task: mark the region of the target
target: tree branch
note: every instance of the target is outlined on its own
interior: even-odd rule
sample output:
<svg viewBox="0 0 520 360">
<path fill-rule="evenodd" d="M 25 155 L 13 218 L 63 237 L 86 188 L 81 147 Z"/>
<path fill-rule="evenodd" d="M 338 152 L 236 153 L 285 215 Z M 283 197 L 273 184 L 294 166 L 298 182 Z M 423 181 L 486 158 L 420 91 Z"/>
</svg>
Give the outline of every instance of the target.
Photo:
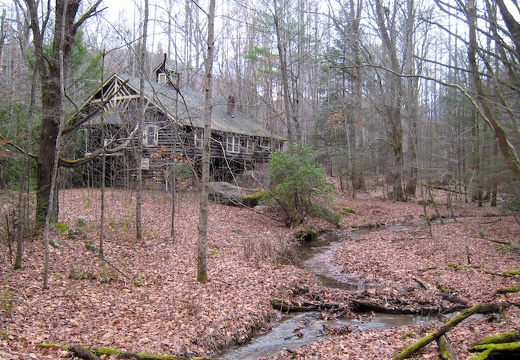
<svg viewBox="0 0 520 360">
<path fill-rule="evenodd" d="M 60 156 L 59 161 L 59 166 L 71 168 L 77 167 L 91 161 L 104 153 L 106 155 L 114 154 L 128 147 L 138 132 L 139 128 L 138 123 L 130 135 L 130 136 L 123 144 L 115 148 L 107 149 L 114 141 L 112 141 L 101 148 L 98 149 L 92 153 L 82 158 L 78 159 L 65 159 Z"/>
</svg>

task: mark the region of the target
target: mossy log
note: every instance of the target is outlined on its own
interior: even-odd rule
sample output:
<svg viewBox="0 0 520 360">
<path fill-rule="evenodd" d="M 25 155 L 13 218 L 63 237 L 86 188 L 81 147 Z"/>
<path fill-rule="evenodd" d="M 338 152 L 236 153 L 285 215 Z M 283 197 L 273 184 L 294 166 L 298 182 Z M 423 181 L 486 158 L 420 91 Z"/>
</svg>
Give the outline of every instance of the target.
<svg viewBox="0 0 520 360">
<path fill-rule="evenodd" d="M 458 315 L 454 317 L 445 323 L 435 332 L 424 337 L 417 341 L 413 344 L 405 348 L 393 357 L 392 356 L 392 360 L 402 360 L 407 358 L 430 343 L 436 340 L 442 336 L 461 322 L 470 316 L 481 311 L 485 304 L 477 304 L 463 311 Z"/>
<path fill-rule="evenodd" d="M 451 344 L 446 335 L 442 335 L 437 339 L 437 343 L 440 351 L 440 356 L 442 360 L 457 360 L 454 350 Z"/>
<path fill-rule="evenodd" d="M 467 360 L 477 360 L 500 359 L 520 359 L 520 342 L 511 342 L 509 343 L 496 343 L 490 344 L 476 345 L 472 347 L 472 351 L 478 351 L 482 353 L 470 356 Z"/>
<path fill-rule="evenodd" d="M 102 359 L 91 352 L 86 348 L 75 345 L 73 345 L 69 347 L 68 351 L 69 351 L 74 354 L 74 356 L 78 357 L 84 360 L 100 360 Z"/>
<path fill-rule="evenodd" d="M 110 348 L 102 347 L 92 349 L 84 346 L 66 345 L 61 346 L 56 344 L 40 344 L 39 347 L 46 348 L 60 348 L 60 349 L 72 352 L 75 356 L 85 360 L 101 360 L 100 356 L 106 356 L 115 355 L 119 359 L 155 360 L 179 360 L 178 357 L 167 355 L 159 355 L 153 354 L 128 352 Z M 192 358 L 192 360 L 199 359 L 203 359 L 201 358 Z"/>
<path fill-rule="evenodd" d="M 166 355 L 149 354 L 140 352 L 138 353 L 122 351 L 116 349 L 106 348 L 97 348 L 90 350 L 95 354 L 99 356 L 106 355 L 114 355 L 120 359 L 126 359 L 149 360 L 177 360 L 178 358 L 174 356 Z"/>
<path fill-rule="evenodd" d="M 519 341 L 520 339 L 520 330 L 516 330 L 518 331 L 512 331 L 504 332 L 486 337 L 474 344 L 472 344 L 471 348 L 472 350 L 474 346 L 490 344 L 507 343 Z"/>
</svg>

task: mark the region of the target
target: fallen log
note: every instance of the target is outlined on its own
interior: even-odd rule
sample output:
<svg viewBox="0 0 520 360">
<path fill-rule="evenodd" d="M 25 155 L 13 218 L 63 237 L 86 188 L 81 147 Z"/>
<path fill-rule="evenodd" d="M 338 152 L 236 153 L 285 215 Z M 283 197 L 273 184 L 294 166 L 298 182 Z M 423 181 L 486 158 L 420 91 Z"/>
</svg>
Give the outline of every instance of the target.
<svg viewBox="0 0 520 360">
<path fill-rule="evenodd" d="M 486 337 L 476 343 L 471 345 L 470 350 L 473 352 L 480 352 L 480 354 L 473 355 L 468 359 L 477 360 L 481 360 L 499 358 L 516 358 L 520 357 L 520 330 L 504 332 Z"/>
<path fill-rule="evenodd" d="M 396 314 L 407 314 L 428 316 L 451 313 L 467 309 L 469 307 L 466 305 L 458 305 L 447 308 L 439 307 L 428 307 L 424 306 L 415 308 L 407 308 L 404 306 L 393 306 L 383 305 L 376 302 L 356 299 L 351 299 L 351 307 L 353 311 L 372 311 L 381 313 Z"/>
<path fill-rule="evenodd" d="M 316 303 L 305 301 L 294 303 L 286 300 L 280 299 L 272 299 L 270 301 L 272 308 L 284 312 L 307 312 L 311 311 L 334 310 L 338 310 L 340 311 L 346 307 L 342 305 L 335 303 Z"/>
<path fill-rule="evenodd" d="M 75 356 L 80 358 L 84 360 L 101 360 L 101 358 L 95 355 L 91 352 L 85 348 L 75 345 L 71 345 L 68 350 L 74 354 Z"/>
<path fill-rule="evenodd" d="M 467 360 L 477 360 L 500 359 L 516 359 L 520 358 L 520 342 L 513 342 L 509 343 L 498 343 L 492 344 L 476 345 L 472 347 L 472 351 L 478 351 L 482 353 L 470 356 Z"/>
<path fill-rule="evenodd" d="M 450 294 L 443 293 L 441 296 L 443 299 L 448 301 L 452 303 L 456 303 L 464 305 L 467 305 L 467 301 L 464 300 L 454 295 Z"/>
<path fill-rule="evenodd" d="M 138 353 L 124 351 L 116 349 L 102 347 L 96 348 L 89 348 L 84 346 L 70 345 L 66 345 L 48 344 L 45 343 L 37 345 L 42 348 L 57 348 L 68 351 L 74 354 L 75 356 L 84 360 L 103 360 L 100 358 L 113 355 L 118 359 L 126 359 L 149 360 L 178 360 L 182 359 L 175 356 L 150 354 L 138 352 Z M 197 359 L 196 357 L 191 359 Z"/>
<path fill-rule="evenodd" d="M 95 348 L 90 350 L 95 354 L 99 356 L 108 355 L 115 355 L 119 359 L 125 359 L 148 360 L 178 360 L 178 358 L 174 356 L 166 355 L 149 354 L 145 353 L 138 352 L 138 353 L 123 351 L 115 349 L 109 348 Z"/>
<path fill-rule="evenodd" d="M 477 304 L 463 311 L 458 315 L 454 317 L 442 325 L 437 331 L 422 338 L 411 345 L 405 348 L 393 357 L 392 356 L 392 360 L 402 360 L 407 358 L 430 343 L 436 340 L 470 316 L 481 311 L 485 304 Z"/>
<path fill-rule="evenodd" d="M 442 335 L 437 339 L 437 343 L 440 351 L 440 355 L 442 360 L 457 360 L 454 350 L 451 344 L 446 335 Z"/>
<path fill-rule="evenodd" d="M 471 349 L 475 346 L 482 345 L 497 343 L 508 343 L 518 341 L 520 340 L 520 330 L 515 330 L 517 331 L 512 331 L 504 332 L 486 337 L 474 344 L 472 344 Z"/>
<path fill-rule="evenodd" d="M 371 311 L 383 313 L 398 314 L 416 314 L 417 312 L 399 307 L 391 307 L 382 305 L 372 301 L 361 300 L 355 299 L 351 299 L 351 305 L 352 309 L 356 311 Z"/>
</svg>

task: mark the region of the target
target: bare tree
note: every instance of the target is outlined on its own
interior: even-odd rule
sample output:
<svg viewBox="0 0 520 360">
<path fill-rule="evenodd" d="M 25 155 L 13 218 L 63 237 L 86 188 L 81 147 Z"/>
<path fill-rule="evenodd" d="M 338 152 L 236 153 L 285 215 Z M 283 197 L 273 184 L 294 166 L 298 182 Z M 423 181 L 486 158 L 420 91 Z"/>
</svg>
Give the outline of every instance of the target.
<svg viewBox="0 0 520 360">
<path fill-rule="evenodd" d="M 397 45 L 398 36 L 397 21 L 398 8 L 390 9 L 382 4 L 380 0 L 373 0 L 376 21 L 380 37 L 382 41 L 386 56 L 388 60 L 388 66 L 393 72 L 386 74 L 387 84 L 385 84 L 384 89 L 387 93 L 388 101 L 385 108 L 384 116 L 388 130 L 388 141 L 391 147 L 393 163 L 388 178 L 393 190 L 392 197 L 397 200 L 404 198 L 403 183 L 403 135 L 402 116 L 403 88 L 402 79 L 399 75 L 401 71 Z"/>
<path fill-rule="evenodd" d="M 57 219 L 58 211 L 58 206 L 56 186 L 56 177 L 58 166 L 60 140 L 64 118 L 65 83 L 73 41 L 81 25 L 94 14 L 101 0 L 96 1 L 85 13 L 76 20 L 81 0 L 56 0 L 53 8 L 50 1 L 44 9 L 43 18 L 40 17 L 39 1 L 31 0 L 25 0 L 31 21 L 30 25 L 33 35 L 34 51 L 40 77 L 42 97 L 42 119 L 39 151 L 37 157 L 37 181 L 38 185 L 37 200 L 37 221 L 41 224 L 45 224 L 44 237 L 45 249 L 44 288 L 48 287 L 48 271 L 49 255 L 48 232 L 49 222 Z M 50 56 L 46 54 L 45 45 L 48 28 L 53 22 L 54 26 L 52 37 L 52 50 Z M 50 16 L 55 16 L 52 22 Z"/>
<path fill-rule="evenodd" d="M 146 108 L 144 90 L 146 75 L 146 57 L 147 51 L 146 47 L 147 41 L 147 34 L 149 11 L 149 4 L 148 0 L 144 0 L 144 13 L 142 35 L 140 51 L 140 74 L 139 78 L 140 94 L 140 101 L 141 111 L 138 120 L 138 124 L 139 128 L 138 132 L 137 151 L 137 188 L 136 211 L 136 238 L 141 239 L 143 234 L 142 233 L 142 194 L 143 190 L 142 171 L 143 136 L 143 127 L 146 115 Z"/>
<path fill-rule="evenodd" d="M 57 146 L 60 129 L 64 116 L 64 82 L 67 76 L 70 55 L 75 35 L 87 19 L 96 14 L 97 8 L 102 0 L 98 0 L 83 14 L 77 20 L 76 17 L 82 0 L 56 0 L 54 5 L 49 2 L 40 15 L 39 1 L 33 0 L 25 0 L 28 9 L 33 37 L 34 49 L 41 85 L 42 114 L 39 151 L 37 157 L 37 223 L 43 224 L 50 209 L 51 220 L 57 219 L 58 209 L 57 192 L 54 192 L 53 206 L 49 209 L 51 190 L 52 173 L 59 150 Z M 47 36 L 51 36 L 52 46 L 51 54 L 47 55 L 45 45 Z M 49 35 L 49 27 L 54 24 L 53 32 Z"/>
<path fill-rule="evenodd" d="M 363 0 L 350 0 L 338 2 L 340 8 L 339 13 L 332 15 L 335 30 L 340 34 L 335 49 L 328 58 L 331 68 L 337 68 L 341 73 L 340 77 L 346 81 L 345 90 L 350 90 L 342 92 L 343 98 L 343 113 L 346 138 L 345 150 L 347 154 L 348 174 L 352 183 L 352 196 L 355 197 L 356 191 L 362 188 L 364 183 L 363 175 L 360 170 L 360 158 L 358 151 L 364 148 L 364 129 L 363 98 L 363 75 L 362 68 L 363 64 L 362 57 L 361 19 L 363 12 Z M 340 177 L 343 176 L 344 171 L 340 169 Z"/>
<path fill-rule="evenodd" d="M 470 68 L 474 84 L 478 102 L 482 108 L 482 114 L 486 122 L 494 132 L 498 145 L 506 163 L 515 175 L 518 180 L 520 180 L 520 161 L 515 149 L 509 140 L 507 134 L 499 120 L 499 110 L 493 107 L 493 102 L 487 94 L 485 88 L 482 77 L 483 75 L 479 65 L 479 60 L 483 60 L 487 68 L 487 74 L 492 77 L 494 82 L 498 83 L 500 80 L 494 76 L 491 64 L 486 60 L 485 53 L 485 49 L 479 45 L 478 36 L 477 23 L 477 9 L 475 0 L 468 0 L 466 4 L 466 13 L 469 30 L 468 51 Z M 502 58 L 499 53 L 494 55 L 503 62 L 505 67 L 509 69 L 510 74 L 516 73 L 520 70 L 518 64 L 520 57 L 518 50 L 520 50 L 520 24 L 511 14 L 502 0 L 497 1 L 502 18 L 507 27 L 507 32 L 501 32 L 502 36 L 505 33 L 514 44 L 515 50 L 511 49 L 508 44 L 498 40 L 501 38 L 495 40 L 506 58 Z M 498 92 L 501 104 L 513 117 L 513 126 L 518 132 L 518 123 L 513 114 L 510 102 L 507 99 L 498 85 L 493 88 Z M 517 87 L 517 81 L 513 76 L 509 85 L 515 87 L 517 95 L 520 91 Z M 493 36 L 493 34 L 484 34 L 487 36 Z"/>
<path fill-rule="evenodd" d="M 197 261 L 197 281 L 202 282 L 206 282 L 208 278 L 207 267 L 207 238 L 208 206 L 209 181 L 210 155 L 211 124 L 212 110 L 212 73 L 215 37 L 214 32 L 215 8 L 215 0 L 210 0 L 208 14 L 208 26 L 207 49 L 205 64 L 205 78 L 204 85 L 205 91 L 204 114 L 204 131 L 202 161 L 202 180 L 200 186 L 199 211 Z"/>
</svg>

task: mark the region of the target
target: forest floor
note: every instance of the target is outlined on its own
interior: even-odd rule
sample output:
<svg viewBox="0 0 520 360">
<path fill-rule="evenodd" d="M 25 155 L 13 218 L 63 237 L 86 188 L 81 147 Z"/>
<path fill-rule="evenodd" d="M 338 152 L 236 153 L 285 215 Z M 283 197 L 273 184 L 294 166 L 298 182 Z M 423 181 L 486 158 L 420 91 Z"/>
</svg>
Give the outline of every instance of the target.
<svg viewBox="0 0 520 360">
<path fill-rule="evenodd" d="M 135 239 L 135 197 L 130 191 L 106 190 L 104 261 L 91 248 L 99 245 L 99 190 L 74 189 L 60 191 L 60 222 L 50 235 L 61 244 L 50 249 L 49 289 L 41 289 L 44 254 L 41 233 L 25 243 L 23 270 L 13 270 L 7 244 L 2 240 L 0 247 L 0 359 L 54 359 L 71 357 L 60 345 L 81 345 L 93 348 L 106 347 L 132 352 L 172 355 L 182 358 L 214 356 L 224 349 L 248 342 L 254 334 L 269 329 L 281 315 L 271 307 L 270 299 L 283 299 L 294 302 L 313 301 L 348 305 L 353 299 L 415 311 L 428 308 L 447 309 L 464 301 L 469 305 L 480 303 L 520 303 L 520 249 L 520 226 L 504 205 L 478 208 L 475 203 L 452 199 L 452 210 L 446 209 L 446 192 L 434 192 L 440 215 L 451 219 L 428 226 L 370 232 L 344 242 L 330 259 L 331 263 L 369 285 L 357 291 L 323 288 L 316 276 L 285 261 L 297 244 L 294 239 L 297 228 L 287 228 L 277 220 L 246 209 L 210 203 L 208 234 L 208 263 L 209 281 L 203 284 L 196 281 L 198 198 L 193 192 L 179 193 L 175 217 L 175 238 L 171 237 L 171 198 L 162 191 L 147 191 L 143 204 L 143 240 Z M 389 359 L 400 349 L 439 327 L 440 322 L 430 321 L 410 326 L 335 335 L 291 352 L 282 351 L 272 359 Z M 344 235 L 357 228 L 423 221 L 424 209 L 415 198 L 408 202 L 385 201 L 373 194 L 359 193 L 355 199 L 339 195 L 331 207 L 344 214 L 339 230 L 317 221 L 312 226 Z M 520 322 L 520 307 L 512 306 L 498 314 L 473 316 L 448 333 L 459 359 L 469 356 L 469 345 L 487 335 L 518 329 Z M 431 343 L 411 358 L 439 359 L 439 350 Z M 438 217 L 435 207 L 428 205 L 425 210 L 430 217 Z M 60 346 L 41 348 L 40 344 L 55 344 Z M 350 214 L 345 207 L 356 211 Z M 358 316 L 348 311 L 347 316 Z"/>
</svg>

